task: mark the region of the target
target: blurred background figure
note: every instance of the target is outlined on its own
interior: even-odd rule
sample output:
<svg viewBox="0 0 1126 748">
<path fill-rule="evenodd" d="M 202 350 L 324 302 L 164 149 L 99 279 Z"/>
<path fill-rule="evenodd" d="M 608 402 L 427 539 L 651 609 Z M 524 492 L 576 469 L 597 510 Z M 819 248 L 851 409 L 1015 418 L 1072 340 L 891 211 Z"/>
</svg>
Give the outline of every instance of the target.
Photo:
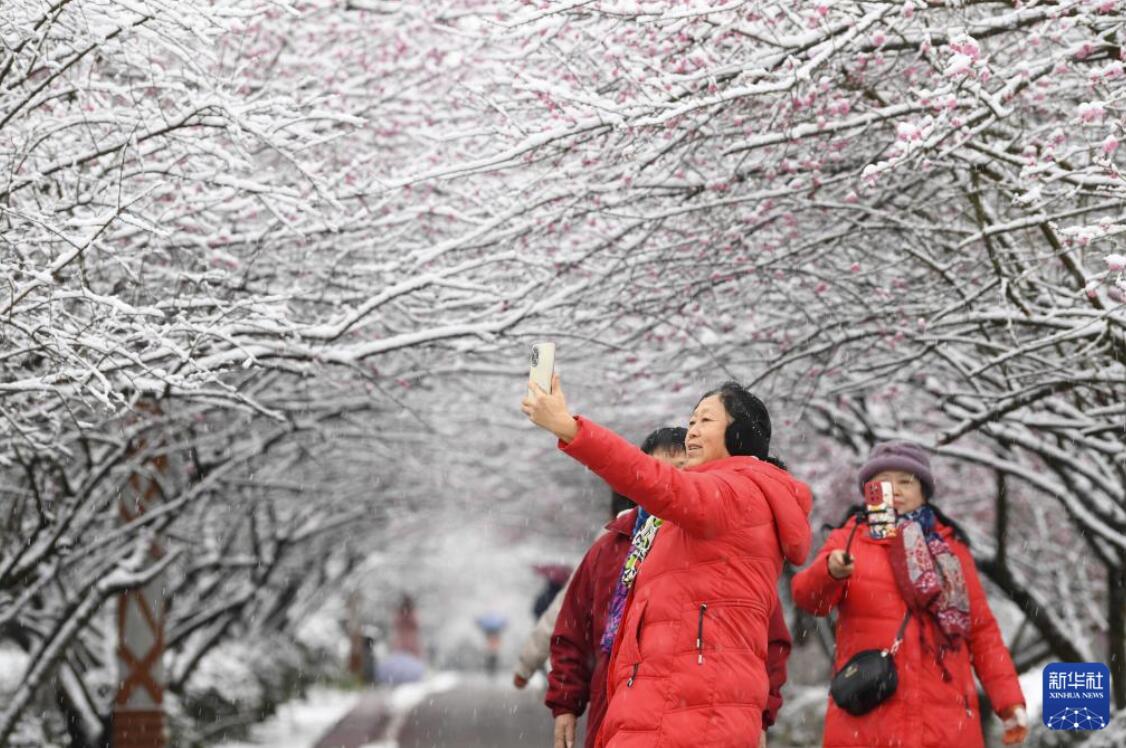
<svg viewBox="0 0 1126 748">
<path fill-rule="evenodd" d="M 393 625 L 394 637 L 392 644 L 392 650 L 411 654 L 417 658 L 422 659 L 422 648 L 418 622 L 414 600 L 409 594 L 403 594 Z"/>
<path fill-rule="evenodd" d="M 410 594 L 403 594 L 392 621 L 392 638 L 390 652 L 374 663 L 376 679 L 380 684 L 397 685 L 421 680 L 425 676 L 426 665 L 422 657 L 422 646 L 415 604 Z"/>
<path fill-rule="evenodd" d="M 377 669 L 381 654 L 387 654 L 379 651 L 386 648 L 383 631 L 379 626 L 370 625 L 363 628 L 362 667 L 362 682 L 366 685 L 371 685 L 377 683 Z"/>
<path fill-rule="evenodd" d="M 496 612 L 489 612 L 476 617 L 476 623 L 485 636 L 486 641 L 485 658 L 485 672 L 492 677 L 497 671 L 502 633 L 507 626 L 507 618 Z"/>
<path fill-rule="evenodd" d="M 347 668 L 349 673 L 356 678 L 362 680 L 363 676 L 364 652 L 363 630 L 361 613 L 362 599 L 359 592 L 354 591 L 349 595 L 346 605 L 346 618 L 341 622 L 348 638 L 348 653 Z"/>
<path fill-rule="evenodd" d="M 533 604 L 533 617 L 538 620 L 546 612 L 562 591 L 570 578 L 572 570 L 572 566 L 561 564 L 541 564 L 533 566 L 534 571 L 544 578 L 544 583 Z"/>
<path fill-rule="evenodd" d="M 516 688 L 524 688 L 535 672 L 542 669 L 548 657 L 551 637 L 571 575 L 571 566 L 560 564 L 533 565 L 534 571 L 545 578 L 545 585 L 537 596 L 533 606 L 533 614 L 536 618 L 536 624 L 522 646 L 514 672 L 513 682 Z"/>
<path fill-rule="evenodd" d="M 519 689 L 523 689 L 536 672 L 543 668 L 549 656 L 552 635 L 569 585 L 569 580 L 549 606 L 538 619 L 532 631 L 525 640 L 517 659 L 513 675 L 514 686 Z"/>
</svg>

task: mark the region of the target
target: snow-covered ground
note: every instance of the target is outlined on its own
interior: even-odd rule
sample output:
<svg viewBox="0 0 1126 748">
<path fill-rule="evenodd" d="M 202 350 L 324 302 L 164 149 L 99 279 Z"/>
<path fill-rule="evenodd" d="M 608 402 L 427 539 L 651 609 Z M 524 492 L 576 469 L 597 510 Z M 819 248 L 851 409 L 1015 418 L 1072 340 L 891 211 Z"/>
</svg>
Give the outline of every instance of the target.
<svg viewBox="0 0 1126 748">
<path fill-rule="evenodd" d="M 291 701 L 280 706 L 274 716 L 253 728 L 247 740 L 221 743 L 214 748 L 310 748 L 357 704 L 364 692 L 322 688 L 313 688 L 306 698 Z M 460 676 L 450 672 L 438 672 L 418 683 L 400 685 L 386 692 L 386 705 L 390 714 L 390 720 L 383 740 L 363 746 L 365 748 L 397 748 L 396 738 L 405 720 L 412 710 L 430 696 L 453 688 L 460 682 Z"/>
<path fill-rule="evenodd" d="M 353 707 L 362 695 L 361 691 L 345 691 L 319 687 L 310 689 L 306 698 L 293 700 L 280 706 L 272 718 L 253 728 L 247 740 L 219 744 L 216 748 L 261 748 L 265 746 L 272 748 L 309 748 Z"/>
<path fill-rule="evenodd" d="M 404 723 L 412 710 L 431 696 L 454 688 L 461 681 L 461 676 L 452 672 L 438 672 L 420 683 L 406 684 L 397 687 L 388 695 L 388 707 L 390 711 L 390 720 L 384 739 L 376 743 L 367 744 L 362 748 L 398 748 L 397 739 Z"/>
</svg>

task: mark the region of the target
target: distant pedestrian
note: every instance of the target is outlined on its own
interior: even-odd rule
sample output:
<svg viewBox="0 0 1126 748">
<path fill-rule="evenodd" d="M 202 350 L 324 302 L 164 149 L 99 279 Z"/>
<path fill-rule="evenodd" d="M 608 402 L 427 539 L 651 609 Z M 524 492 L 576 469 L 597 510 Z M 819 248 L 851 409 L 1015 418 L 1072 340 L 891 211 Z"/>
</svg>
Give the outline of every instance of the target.
<svg viewBox="0 0 1126 748">
<path fill-rule="evenodd" d="M 513 679 L 516 688 L 521 689 L 525 687 L 534 673 L 542 668 L 547 659 L 551 635 L 562 603 L 563 594 L 572 575 L 570 566 L 558 564 L 535 565 L 534 570 L 544 577 L 549 586 L 538 596 L 533 608 L 536 621 L 532 631 L 525 640 L 518 657 Z"/>
<path fill-rule="evenodd" d="M 570 578 L 572 570 L 570 566 L 552 563 L 534 566 L 535 571 L 544 578 L 544 584 L 534 601 L 532 609 L 533 617 L 538 620 L 551 606 L 561 593 Z"/>
<path fill-rule="evenodd" d="M 369 685 L 376 683 L 378 661 L 377 648 L 380 638 L 378 630 L 374 627 L 366 627 L 362 639 L 362 682 Z"/>
<path fill-rule="evenodd" d="M 393 622 L 393 637 L 392 650 L 411 654 L 420 660 L 422 656 L 422 647 L 418 620 L 414 600 L 409 594 L 403 594 Z"/>
<path fill-rule="evenodd" d="M 506 617 L 496 612 L 490 612 L 477 617 L 476 622 L 485 637 L 485 655 L 484 664 L 486 673 L 491 676 L 495 675 L 498 668 L 501 643 L 501 636 L 508 623 Z"/>
<path fill-rule="evenodd" d="M 517 664 L 514 670 L 513 681 L 516 688 L 521 689 L 525 688 L 535 672 L 543 667 L 548 658 L 552 632 L 562 606 L 567 586 L 552 601 L 550 606 L 537 620 L 532 631 L 525 640 L 517 659 Z"/>
</svg>

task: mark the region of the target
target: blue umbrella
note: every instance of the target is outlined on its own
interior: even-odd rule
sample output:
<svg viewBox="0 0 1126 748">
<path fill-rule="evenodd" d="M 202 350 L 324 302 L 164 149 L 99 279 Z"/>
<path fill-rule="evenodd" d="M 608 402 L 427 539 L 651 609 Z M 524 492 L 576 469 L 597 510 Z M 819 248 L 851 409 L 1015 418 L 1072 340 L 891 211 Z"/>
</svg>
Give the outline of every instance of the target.
<svg viewBox="0 0 1126 748">
<path fill-rule="evenodd" d="M 379 682 L 391 685 L 416 682 L 423 679 L 425 672 L 425 665 L 420 659 L 409 653 L 401 651 L 395 651 L 380 660 L 377 667 L 376 675 Z"/>
<path fill-rule="evenodd" d="M 498 633 L 504 629 L 507 625 L 507 618 L 502 614 L 495 612 L 491 612 L 480 615 L 476 618 L 476 622 L 485 634 L 493 634 Z"/>
</svg>

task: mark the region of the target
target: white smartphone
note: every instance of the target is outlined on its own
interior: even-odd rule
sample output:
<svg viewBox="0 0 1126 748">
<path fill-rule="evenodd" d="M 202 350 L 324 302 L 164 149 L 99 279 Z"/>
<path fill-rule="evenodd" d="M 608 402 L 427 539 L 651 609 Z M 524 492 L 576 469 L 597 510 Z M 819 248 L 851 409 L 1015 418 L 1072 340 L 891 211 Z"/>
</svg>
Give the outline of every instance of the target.
<svg viewBox="0 0 1126 748">
<path fill-rule="evenodd" d="M 531 348 L 529 382 L 534 382 L 546 392 L 550 393 L 555 359 L 555 344 L 548 342 L 534 344 Z"/>
</svg>

